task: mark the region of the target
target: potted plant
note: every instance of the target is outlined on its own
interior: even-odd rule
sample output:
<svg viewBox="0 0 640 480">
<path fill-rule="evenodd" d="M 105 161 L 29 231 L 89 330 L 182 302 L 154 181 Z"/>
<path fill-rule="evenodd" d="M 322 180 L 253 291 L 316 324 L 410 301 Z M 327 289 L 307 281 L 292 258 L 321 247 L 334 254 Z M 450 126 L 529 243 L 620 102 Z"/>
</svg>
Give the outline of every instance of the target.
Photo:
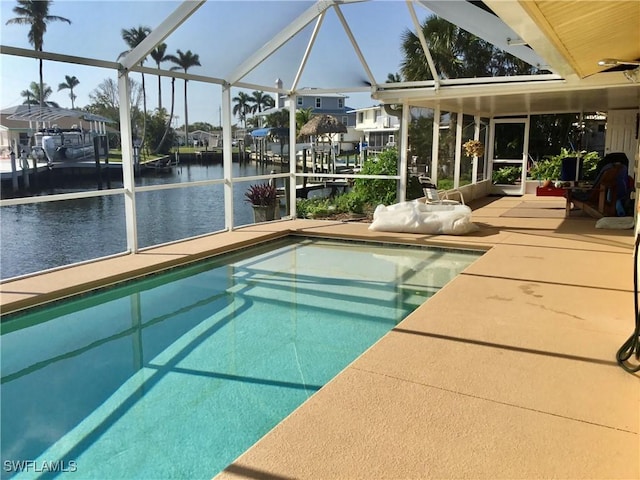
<svg viewBox="0 0 640 480">
<path fill-rule="evenodd" d="M 252 205 L 254 213 L 254 222 L 256 223 L 274 220 L 275 216 L 275 211 L 277 207 L 277 191 L 274 185 L 267 183 L 251 185 L 245 194 L 246 200 L 248 202 Z"/>
<path fill-rule="evenodd" d="M 482 157 L 484 154 L 484 145 L 480 141 L 476 140 L 469 140 L 462 145 L 465 151 L 465 154 L 470 157 Z"/>
</svg>

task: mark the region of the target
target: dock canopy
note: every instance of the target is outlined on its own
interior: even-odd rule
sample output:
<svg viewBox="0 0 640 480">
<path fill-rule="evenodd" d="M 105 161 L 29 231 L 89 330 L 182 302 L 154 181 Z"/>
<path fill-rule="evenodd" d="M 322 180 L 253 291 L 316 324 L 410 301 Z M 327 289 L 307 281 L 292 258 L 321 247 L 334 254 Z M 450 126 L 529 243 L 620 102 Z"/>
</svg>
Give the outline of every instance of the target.
<svg viewBox="0 0 640 480">
<path fill-rule="evenodd" d="M 116 123 L 116 122 L 106 117 L 101 116 L 82 111 L 47 106 L 41 107 L 37 105 L 29 105 L 23 104 L 2 111 L 2 113 L 7 115 L 6 119 L 24 121 L 55 121 L 62 118 L 75 118 L 91 122 Z"/>
<path fill-rule="evenodd" d="M 269 136 L 289 136 L 289 129 L 282 127 L 269 127 L 265 128 L 262 128 L 251 131 L 251 136 L 254 138 L 263 138 Z"/>
</svg>

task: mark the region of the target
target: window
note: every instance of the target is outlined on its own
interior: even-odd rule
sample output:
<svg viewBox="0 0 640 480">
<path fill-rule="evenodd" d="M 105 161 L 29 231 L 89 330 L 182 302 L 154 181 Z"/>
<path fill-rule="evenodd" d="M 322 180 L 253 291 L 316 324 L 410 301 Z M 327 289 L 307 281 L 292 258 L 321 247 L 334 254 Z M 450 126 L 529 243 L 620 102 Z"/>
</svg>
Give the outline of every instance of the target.
<svg viewBox="0 0 640 480">
<path fill-rule="evenodd" d="M 297 106 L 303 106 L 303 98 L 301 97 L 297 97 Z"/>
<path fill-rule="evenodd" d="M 340 108 L 340 109 L 344 108 L 344 100 L 343 98 L 339 98 L 338 101 L 338 108 Z"/>
<path fill-rule="evenodd" d="M 358 123 L 363 123 L 364 121 L 364 112 L 358 112 Z"/>
<path fill-rule="evenodd" d="M 348 118 L 347 116 L 343 116 L 341 121 L 346 127 L 348 124 Z"/>
<path fill-rule="evenodd" d="M 315 100 L 315 108 L 322 108 L 322 99 L 320 97 L 316 97 Z"/>
</svg>

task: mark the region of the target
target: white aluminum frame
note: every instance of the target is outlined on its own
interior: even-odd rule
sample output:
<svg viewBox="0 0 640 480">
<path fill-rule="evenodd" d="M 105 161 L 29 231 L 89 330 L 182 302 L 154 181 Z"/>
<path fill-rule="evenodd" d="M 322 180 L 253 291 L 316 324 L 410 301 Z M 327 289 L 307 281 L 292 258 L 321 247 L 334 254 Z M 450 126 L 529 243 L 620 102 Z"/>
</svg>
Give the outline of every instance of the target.
<svg viewBox="0 0 640 480">
<path fill-rule="evenodd" d="M 487 13 L 468 2 L 449 2 L 425 0 L 405 1 L 434 80 L 385 84 L 377 84 L 339 6 L 361 0 L 318 0 L 261 48 L 243 62 L 225 79 L 149 68 L 140 65 L 140 60 L 181 25 L 203 5 L 206 0 L 185 0 L 142 42 L 125 56 L 120 63 L 0 45 L 0 54 L 4 54 L 118 70 L 118 76 L 122 146 L 123 188 L 70 194 L 2 200 L 0 206 L 26 204 L 120 194 L 124 195 L 128 252 L 138 252 L 135 195 L 139 192 L 220 184 L 224 184 L 225 216 L 225 230 L 233 230 L 233 183 L 274 178 L 289 178 L 289 203 L 291 217 L 296 217 L 296 180 L 300 177 L 318 177 L 317 173 L 296 173 L 295 149 L 290 148 L 290 172 L 282 174 L 233 178 L 231 146 L 231 88 L 249 88 L 289 95 L 294 106 L 296 95 L 351 92 L 370 92 L 373 98 L 386 102 L 403 105 L 400 146 L 400 174 L 394 176 L 334 174 L 321 174 L 322 178 L 365 179 L 386 179 L 398 181 L 399 200 L 406 199 L 410 104 L 418 98 L 445 100 L 473 94 L 477 97 L 501 94 L 526 94 L 629 86 L 622 74 L 611 73 L 606 81 L 598 79 L 578 85 L 567 80 L 574 73 L 567 70 L 556 74 L 499 78 L 457 79 L 440 79 L 416 15 L 414 4 L 418 3 L 445 18 L 455 16 L 456 24 L 488 40 L 515 55 L 543 68 L 543 63 L 534 50 L 511 41 L 519 36 L 499 18 Z M 135 187 L 128 77 L 131 71 L 222 85 L 223 143 L 223 179 L 189 183 L 140 187 Z M 326 11 L 333 7 L 371 83 L 369 87 L 296 90 Z M 314 20 L 316 25 L 291 87 L 287 89 L 242 82 L 243 78 Z M 438 182 L 438 154 L 441 105 L 434 107 L 432 159 L 430 175 L 434 183 Z M 478 140 L 480 115 L 490 118 L 485 167 L 487 173 L 491 174 L 494 132 L 492 114 L 485 112 L 473 112 L 476 124 L 473 137 Z M 518 23 L 517 2 L 509 2 L 508 6 L 498 0 L 484 1 L 503 18 L 509 17 L 509 25 Z M 459 185 L 461 146 L 462 111 L 458 110 L 454 182 Z M 522 189 L 525 183 L 529 127 L 528 115 L 525 128 Z M 290 109 L 290 145 L 295 145 L 295 109 Z M 563 64 L 561 55 L 555 52 L 551 64 Z M 477 158 L 474 158 L 473 181 L 477 181 Z M 468 8 L 474 15 L 460 15 L 460 8 Z"/>
<path fill-rule="evenodd" d="M 491 118 L 490 125 L 489 142 L 487 156 L 487 172 L 491 177 L 493 170 L 493 165 L 497 164 L 521 166 L 521 178 L 520 187 L 503 184 L 494 184 L 492 188 L 492 193 L 512 195 L 523 195 L 526 190 L 527 167 L 529 140 L 530 116 L 526 115 L 518 118 Z M 497 124 L 520 124 L 524 125 L 523 140 L 523 150 L 521 159 L 494 159 L 495 132 Z"/>
</svg>

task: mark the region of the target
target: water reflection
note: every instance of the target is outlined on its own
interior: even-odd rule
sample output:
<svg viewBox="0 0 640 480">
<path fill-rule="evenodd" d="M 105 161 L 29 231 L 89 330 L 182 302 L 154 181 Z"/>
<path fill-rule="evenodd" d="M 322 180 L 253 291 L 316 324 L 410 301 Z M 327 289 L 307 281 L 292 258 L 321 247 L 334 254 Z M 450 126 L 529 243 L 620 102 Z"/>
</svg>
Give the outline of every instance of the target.
<svg viewBox="0 0 640 480">
<path fill-rule="evenodd" d="M 126 251 L 126 239 L 124 200 L 120 195 L 2 207 L 0 218 L 0 241 L 1 247 L 0 278 L 7 278 Z M 136 199 L 139 247 L 145 247 L 224 229 L 223 185 L 137 193 Z M 212 165 L 182 165 L 168 173 L 145 175 L 136 180 L 137 185 L 153 185 L 223 178 L 222 164 Z M 247 184 L 241 183 L 234 186 L 235 226 L 253 222 L 251 207 L 243 200 Z M 233 177 L 268 174 L 272 167 L 233 163 Z M 76 184 L 74 188 L 57 189 L 49 193 L 63 193 L 80 190 Z M 120 187 L 122 183 L 112 182 L 112 188 Z"/>
</svg>

